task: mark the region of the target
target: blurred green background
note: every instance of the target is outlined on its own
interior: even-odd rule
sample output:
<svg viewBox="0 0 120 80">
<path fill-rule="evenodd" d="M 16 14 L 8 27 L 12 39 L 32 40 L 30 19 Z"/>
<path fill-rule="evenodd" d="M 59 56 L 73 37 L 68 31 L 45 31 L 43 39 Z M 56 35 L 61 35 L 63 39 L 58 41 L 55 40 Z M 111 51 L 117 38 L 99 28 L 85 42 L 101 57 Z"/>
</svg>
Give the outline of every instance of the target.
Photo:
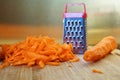
<svg viewBox="0 0 120 80">
<path fill-rule="evenodd" d="M 87 30 L 88 36 L 87 34 L 89 44 L 94 44 L 101 39 L 106 36 L 111 35 L 115 36 L 119 44 L 120 37 L 119 39 L 120 31 L 120 9 L 119 11 L 120 4 L 120 0 L 0 0 L 0 24 L 2 24 L 0 27 L 1 32 L 0 30 L 1 37 L 2 39 L 6 39 L 8 37 L 6 32 L 6 34 L 5 35 L 3 31 L 2 32 L 3 24 L 28 25 L 30 26 L 26 26 L 31 28 L 34 27 L 46 27 L 43 29 L 47 29 L 44 31 L 49 33 L 44 35 L 53 35 L 53 33 L 50 33 L 47 30 L 51 28 L 52 29 L 55 28 L 54 34 L 59 35 L 60 33 L 60 39 L 63 32 L 61 27 L 63 26 L 62 19 L 63 21 L 63 17 L 62 17 L 64 9 L 64 5 L 67 3 L 79 3 L 84 2 L 86 5 L 88 18 L 87 16 Z M 8 34 L 11 35 L 11 38 L 17 38 L 15 37 L 20 36 L 19 38 L 23 36 L 18 35 L 21 33 L 15 34 L 17 35 L 13 34 L 10 33 L 13 32 L 13 29 L 11 29 Z M 35 30 L 34 30 L 32 34 L 32 30 L 31 30 L 27 32 L 23 31 L 26 33 L 25 36 L 34 34 Z M 56 32 L 57 29 L 61 29 L 61 32 Z M 38 35 L 42 30 L 42 28 L 39 32 Z M 8 28 L 7 26 L 6 30 Z M 17 26 L 20 27 L 22 26 Z M 48 28 L 49 26 L 50 28 Z M 52 32 L 52 30 L 50 31 Z M 36 32 L 35 34 L 37 34 Z M 55 35 L 54 37 L 56 37 Z M 22 30 L 21 31 L 22 33 Z"/>
<path fill-rule="evenodd" d="M 120 13 L 119 9 L 120 5 L 120 0 L 114 1 L 116 0 L 91 0 L 93 1 L 89 0 L 0 0 L 0 23 L 8 23 L 23 24 L 40 25 L 45 25 L 43 24 L 52 25 L 62 25 L 62 14 L 64 10 L 64 5 L 67 3 L 79 3 L 84 2 L 86 4 L 88 17 L 88 26 L 91 27 L 96 27 L 94 28 L 101 27 L 111 27 L 116 26 L 117 28 L 120 24 L 119 22 L 120 20 Z"/>
</svg>

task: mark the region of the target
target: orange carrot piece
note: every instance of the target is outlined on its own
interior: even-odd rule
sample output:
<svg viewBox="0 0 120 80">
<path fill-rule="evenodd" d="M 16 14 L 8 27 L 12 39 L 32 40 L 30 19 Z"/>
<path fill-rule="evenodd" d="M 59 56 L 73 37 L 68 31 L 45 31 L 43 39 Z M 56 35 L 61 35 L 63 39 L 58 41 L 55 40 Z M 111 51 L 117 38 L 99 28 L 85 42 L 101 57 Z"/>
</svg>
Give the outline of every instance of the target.
<svg viewBox="0 0 120 80">
<path fill-rule="evenodd" d="M 116 46 L 118 46 L 116 41 L 114 37 L 110 36 L 103 38 L 101 41 L 92 48 L 90 50 L 86 50 L 84 54 L 84 60 L 89 61 L 96 61 L 101 59 L 107 55 L 113 50 L 116 48 L 118 47 Z"/>
<path fill-rule="evenodd" d="M 34 65 L 35 65 L 35 61 L 32 61 L 28 63 L 27 66 L 30 67 Z"/>
<path fill-rule="evenodd" d="M 69 61 L 74 62 L 78 62 L 80 59 L 76 57 L 77 58 L 73 58 L 72 60 Z"/>
<path fill-rule="evenodd" d="M 1 69 L 9 65 L 9 63 L 5 62 L 1 65 L 0 64 L 0 69 Z"/>
<path fill-rule="evenodd" d="M 104 73 L 100 70 L 94 68 L 93 70 L 92 68 L 92 72 L 97 73 L 103 74 Z"/>
<path fill-rule="evenodd" d="M 43 61 L 39 61 L 38 65 L 39 65 L 40 68 L 44 68 L 45 65 Z"/>
<path fill-rule="evenodd" d="M 14 44 L 6 45 L 8 44 L 3 44 L 2 47 L 2 52 L 4 55 L 5 59 L 2 65 L 0 65 L 0 69 L 1 68 L 8 66 L 5 64 L 7 63 L 14 66 L 22 65 L 26 65 L 30 67 L 34 65 L 38 65 L 41 68 L 43 68 L 46 64 L 51 65 L 57 66 L 61 64 L 59 63 L 62 62 L 72 60 L 77 61 L 75 56 L 76 55 L 72 53 L 72 45 L 70 44 L 60 44 L 56 42 L 54 38 L 50 38 L 46 36 L 33 37 L 31 36 L 32 37 L 27 37 L 25 41 Z"/>
<path fill-rule="evenodd" d="M 55 55 L 50 55 L 49 57 L 50 61 L 54 61 L 59 59 L 59 57 Z"/>
<path fill-rule="evenodd" d="M 48 62 L 45 64 L 55 66 L 59 66 L 60 64 L 60 62 Z"/>
</svg>

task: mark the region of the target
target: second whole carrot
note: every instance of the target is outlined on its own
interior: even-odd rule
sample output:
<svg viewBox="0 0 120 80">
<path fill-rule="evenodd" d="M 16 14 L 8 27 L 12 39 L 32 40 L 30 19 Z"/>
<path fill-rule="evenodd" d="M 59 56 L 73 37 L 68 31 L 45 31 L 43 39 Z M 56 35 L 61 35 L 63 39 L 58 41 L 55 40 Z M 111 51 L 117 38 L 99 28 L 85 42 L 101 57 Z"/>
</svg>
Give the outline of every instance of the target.
<svg viewBox="0 0 120 80">
<path fill-rule="evenodd" d="M 117 46 L 118 46 L 116 41 L 114 37 L 112 36 L 108 36 L 104 38 L 98 43 L 94 46 L 92 46 L 94 47 L 89 50 L 86 50 L 84 54 L 84 57 L 83 57 L 85 61 L 93 61 L 91 62 L 97 61 L 101 59 L 107 55 L 113 50 L 117 48 Z"/>
</svg>

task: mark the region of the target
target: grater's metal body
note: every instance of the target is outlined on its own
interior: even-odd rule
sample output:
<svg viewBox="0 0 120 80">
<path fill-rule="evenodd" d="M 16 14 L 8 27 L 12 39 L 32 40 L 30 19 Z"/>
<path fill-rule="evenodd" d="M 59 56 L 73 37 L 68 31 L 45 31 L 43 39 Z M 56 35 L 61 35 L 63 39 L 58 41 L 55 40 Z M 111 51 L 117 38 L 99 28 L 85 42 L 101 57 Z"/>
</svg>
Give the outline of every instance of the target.
<svg viewBox="0 0 120 80">
<path fill-rule="evenodd" d="M 79 3 L 81 4 L 66 4 L 64 15 L 64 21 L 63 19 L 64 29 L 63 42 L 69 44 L 70 42 L 73 46 L 73 52 L 77 54 L 83 54 L 85 52 L 86 48 L 86 16 L 87 18 L 86 13 L 85 4 L 83 3 Z M 68 13 L 67 10 L 68 6 L 82 6 L 83 8 L 83 12 L 77 13 Z"/>
</svg>

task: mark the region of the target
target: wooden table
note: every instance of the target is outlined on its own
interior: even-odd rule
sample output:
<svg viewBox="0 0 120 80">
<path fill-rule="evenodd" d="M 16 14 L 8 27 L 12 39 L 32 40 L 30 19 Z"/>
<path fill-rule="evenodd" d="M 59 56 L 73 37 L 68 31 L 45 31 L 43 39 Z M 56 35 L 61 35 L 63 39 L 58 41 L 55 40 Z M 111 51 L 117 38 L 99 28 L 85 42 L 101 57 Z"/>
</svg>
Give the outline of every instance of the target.
<svg viewBox="0 0 120 80">
<path fill-rule="evenodd" d="M 24 65 L 25 66 L 15 66 L 17 67 L 10 66 L 5 68 L 1 70 L 0 71 L 0 80 L 120 80 L 120 56 L 118 55 L 116 55 L 116 53 L 120 53 L 120 51 L 119 50 L 115 50 L 111 53 L 113 54 L 110 54 L 101 60 L 97 62 L 92 63 L 88 63 L 83 60 L 83 55 L 76 55 L 82 59 L 78 62 L 70 63 L 72 62 L 65 62 L 60 65 L 61 66 L 50 66 L 48 65 L 44 67 L 46 68 L 41 69 L 37 66 L 32 67 L 28 68 L 28 67 Z M 101 70 L 103 73 L 104 74 L 94 73 L 92 71 L 92 69 L 95 69 L 93 68 Z"/>
<path fill-rule="evenodd" d="M 10 66 L 0 70 L 0 80 L 119 80 L 120 78 L 120 56 L 119 56 L 114 53 L 120 53 L 120 51 L 118 50 L 116 50 L 101 60 L 97 62 L 93 63 L 88 63 L 83 60 L 83 55 L 76 55 L 82 59 L 78 62 L 73 63 L 67 62 L 62 63 L 60 66 L 51 66 L 47 65 L 44 69 L 41 69 L 37 66 L 36 66 L 29 68 L 26 66 L 15 66 L 17 67 Z M 40 35 L 38 34 L 46 35 L 57 38 L 61 40 L 61 39 L 63 32 L 63 28 L 60 26 L 48 26 L 36 26 L 38 27 L 19 25 L 5 25 L 0 24 L 0 44 L 5 43 L 10 44 L 8 43 L 13 43 L 18 42 L 26 38 L 26 36 L 31 35 Z M 105 36 L 108 35 L 112 35 L 116 37 L 119 42 L 120 40 L 120 39 L 118 35 L 115 34 L 120 34 L 120 28 L 117 29 L 96 29 L 88 30 L 88 44 L 95 44 Z M 104 74 L 94 73 L 92 71 L 92 69 L 95 69 L 93 68 L 101 70 L 103 73 Z M 15 39 L 16 40 L 11 40 L 11 39 Z"/>
</svg>

